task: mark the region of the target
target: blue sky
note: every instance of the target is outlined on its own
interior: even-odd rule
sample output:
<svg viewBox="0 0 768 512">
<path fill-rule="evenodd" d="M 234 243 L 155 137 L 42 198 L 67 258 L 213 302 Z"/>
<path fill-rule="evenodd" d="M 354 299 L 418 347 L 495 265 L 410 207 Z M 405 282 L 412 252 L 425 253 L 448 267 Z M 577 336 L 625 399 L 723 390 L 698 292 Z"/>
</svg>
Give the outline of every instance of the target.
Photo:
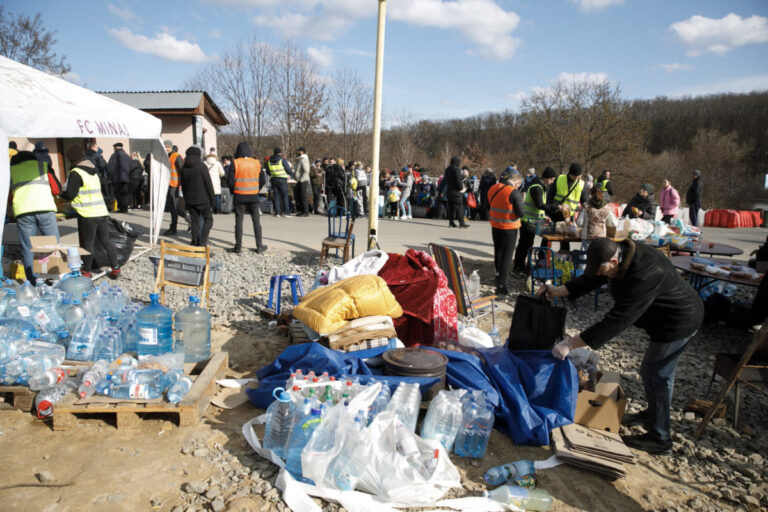
<svg viewBox="0 0 768 512">
<path fill-rule="evenodd" d="M 389 0 L 384 78 L 385 120 L 408 114 L 414 119 L 464 117 L 483 112 L 519 109 L 520 100 L 538 88 L 547 88 L 556 80 L 607 80 L 619 84 L 626 99 L 768 90 L 768 3 L 764 0 L 709 1 L 705 0 L 450 0 Z M 41 11 L 46 28 L 57 31 L 59 53 L 66 55 L 72 69 L 71 79 L 95 90 L 176 90 L 206 62 L 224 53 L 233 43 L 255 30 L 274 45 L 288 37 L 296 38 L 316 60 L 321 74 L 330 76 L 338 66 L 357 70 L 363 78 L 373 82 L 377 0 L 301 0 L 69 1 L 51 0 L 31 1 L 5 0 L 6 10 L 32 15 Z"/>
</svg>

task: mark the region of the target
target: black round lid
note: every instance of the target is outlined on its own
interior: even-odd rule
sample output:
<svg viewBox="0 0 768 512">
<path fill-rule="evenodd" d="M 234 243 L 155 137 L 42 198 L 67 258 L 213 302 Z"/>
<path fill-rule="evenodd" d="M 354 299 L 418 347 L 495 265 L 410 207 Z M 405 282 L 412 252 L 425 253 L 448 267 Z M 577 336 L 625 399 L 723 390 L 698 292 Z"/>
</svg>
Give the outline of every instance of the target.
<svg viewBox="0 0 768 512">
<path fill-rule="evenodd" d="M 439 369 L 446 366 L 448 362 L 448 358 L 441 353 L 435 351 L 423 349 L 419 347 L 406 347 L 391 350 L 384 353 L 383 358 L 386 363 L 399 368 L 428 371 Z"/>
</svg>

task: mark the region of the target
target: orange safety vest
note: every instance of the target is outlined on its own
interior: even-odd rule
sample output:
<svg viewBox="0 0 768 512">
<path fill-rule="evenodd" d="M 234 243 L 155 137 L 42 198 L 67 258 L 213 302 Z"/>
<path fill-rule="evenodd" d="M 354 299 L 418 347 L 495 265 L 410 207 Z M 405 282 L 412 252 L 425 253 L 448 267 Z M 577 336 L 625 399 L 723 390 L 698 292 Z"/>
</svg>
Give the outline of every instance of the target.
<svg viewBox="0 0 768 512">
<path fill-rule="evenodd" d="M 259 179 L 261 171 L 261 166 L 259 161 L 255 159 L 246 157 L 247 158 L 239 158 L 234 160 L 235 169 L 234 176 L 234 194 L 245 195 L 256 195 L 259 191 Z"/>
<path fill-rule="evenodd" d="M 488 194 L 490 206 L 489 218 L 491 226 L 494 228 L 507 230 L 514 229 L 519 229 L 521 226 L 521 220 L 516 215 L 512 204 L 508 197 L 515 188 L 514 186 L 501 183 L 496 183 L 489 189 Z"/>
<path fill-rule="evenodd" d="M 171 175 L 170 179 L 169 186 L 175 188 L 179 186 L 179 171 L 181 170 L 176 168 L 176 160 L 181 157 L 178 152 L 173 152 L 169 155 L 170 163 L 170 171 Z"/>
</svg>

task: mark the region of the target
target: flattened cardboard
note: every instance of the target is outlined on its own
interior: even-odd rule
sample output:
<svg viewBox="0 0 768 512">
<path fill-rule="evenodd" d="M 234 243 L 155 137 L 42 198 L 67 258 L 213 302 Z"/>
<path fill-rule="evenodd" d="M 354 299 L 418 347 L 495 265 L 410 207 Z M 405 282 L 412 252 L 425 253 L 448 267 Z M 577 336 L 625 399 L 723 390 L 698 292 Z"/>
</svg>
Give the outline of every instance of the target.
<svg viewBox="0 0 768 512">
<path fill-rule="evenodd" d="M 568 445 L 560 427 L 551 431 L 551 443 L 552 449 L 557 457 L 572 465 L 597 472 L 614 479 L 626 477 L 626 471 L 624 467 L 620 462 L 577 451 Z"/>
<path fill-rule="evenodd" d="M 624 443 L 619 435 L 608 432 L 590 428 L 575 424 L 571 424 L 561 428 L 564 437 L 569 447 L 575 450 L 597 456 L 627 463 L 634 464 L 636 459 L 631 451 Z"/>
<path fill-rule="evenodd" d="M 585 390 L 578 393 L 574 423 L 585 426 L 618 434 L 621 422 L 627 403 L 619 383 L 620 375 L 614 372 L 603 372 L 598 381 L 595 392 Z"/>
</svg>

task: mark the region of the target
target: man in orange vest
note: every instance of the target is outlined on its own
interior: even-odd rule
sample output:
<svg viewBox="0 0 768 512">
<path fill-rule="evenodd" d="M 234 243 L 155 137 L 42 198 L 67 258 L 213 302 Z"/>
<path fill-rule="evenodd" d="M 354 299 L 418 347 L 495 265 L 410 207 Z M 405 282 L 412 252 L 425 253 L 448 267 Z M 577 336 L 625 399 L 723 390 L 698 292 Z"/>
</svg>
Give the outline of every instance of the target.
<svg viewBox="0 0 768 512">
<path fill-rule="evenodd" d="M 524 215 L 523 198 L 519 190 L 523 178 L 519 173 L 512 175 L 506 170 L 501 173 L 500 182 L 493 185 L 488 191 L 489 213 L 489 218 L 492 229 L 492 237 L 494 245 L 494 264 L 496 272 L 496 295 L 503 296 L 509 294 L 508 283 L 509 273 L 521 223 L 521 219 Z"/>
<path fill-rule="evenodd" d="M 262 244 L 262 231 L 260 223 L 259 196 L 259 189 L 266 184 L 266 173 L 262 171 L 260 161 L 253 158 L 248 142 L 240 142 L 236 149 L 233 162 L 227 174 L 227 183 L 233 194 L 233 199 L 235 215 L 235 246 L 226 250 L 229 252 L 238 254 L 242 252 L 243 221 L 244 214 L 248 212 L 251 216 L 256 243 L 256 248 L 252 250 L 259 254 L 266 252 L 267 246 Z"/>
<path fill-rule="evenodd" d="M 170 164 L 170 172 L 171 174 L 167 196 L 166 203 L 169 207 L 171 216 L 171 223 L 169 229 L 162 233 L 167 236 L 177 234 L 177 227 L 179 212 L 179 197 L 178 193 L 180 183 L 179 178 L 179 174 L 183 166 L 183 159 L 180 155 L 176 146 L 169 140 L 164 140 L 164 146 L 169 156 Z M 186 218 L 186 212 L 182 209 L 182 214 Z"/>
</svg>

